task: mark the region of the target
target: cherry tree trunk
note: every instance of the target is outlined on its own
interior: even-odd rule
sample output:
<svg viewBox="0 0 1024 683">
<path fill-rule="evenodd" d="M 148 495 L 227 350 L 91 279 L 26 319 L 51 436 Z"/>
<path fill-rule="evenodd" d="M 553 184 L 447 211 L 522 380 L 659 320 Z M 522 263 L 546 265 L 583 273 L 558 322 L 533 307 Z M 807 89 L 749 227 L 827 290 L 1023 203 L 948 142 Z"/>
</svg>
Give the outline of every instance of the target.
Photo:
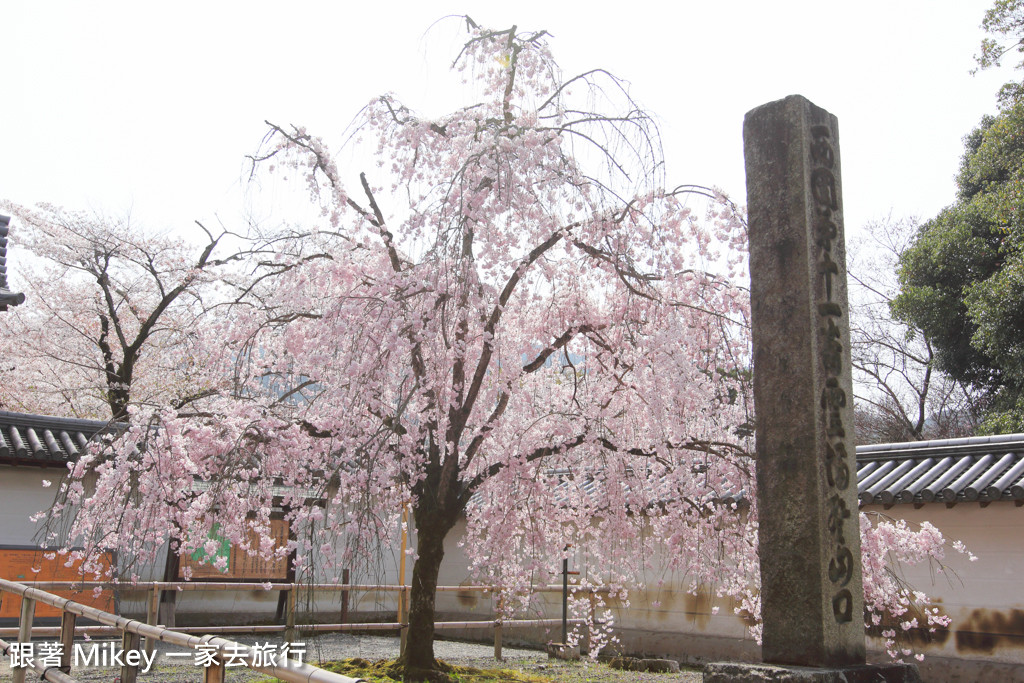
<svg viewBox="0 0 1024 683">
<path fill-rule="evenodd" d="M 446 522 L 441 515 L 421 512 L 415 515 L 417 523 L 417 558 L 414 564 L 410 595 L 408 636 L 406 650 L 406 673 L 414 676 L 420 673 L 437 670 L 433 647 L 436 591 L 440 566 L 444 555 L 444 540 L 452 525 Z"/>
</svg>

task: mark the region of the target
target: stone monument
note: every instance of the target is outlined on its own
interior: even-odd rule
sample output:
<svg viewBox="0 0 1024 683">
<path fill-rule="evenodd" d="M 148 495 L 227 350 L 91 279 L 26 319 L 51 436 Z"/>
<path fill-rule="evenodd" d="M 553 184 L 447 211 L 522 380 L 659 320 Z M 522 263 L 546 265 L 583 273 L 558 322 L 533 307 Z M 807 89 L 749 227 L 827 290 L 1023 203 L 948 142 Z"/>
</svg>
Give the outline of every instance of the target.
<svg viewBox="0 0 1024 683">
<path fill-rule="evenodd" d="M 797 95 L 750 110 L 744 120 L 744 148 L 747 178 L 756 425 L 756 446 L 764 665 L 711 665 L 705 683 L 755 680 L 858 681 L 919 681 L 914 666 L 892 665 L 866 666 L 863 596 L 853 420 L 852 386 L 838 126 L 836 117 Z"/>
</svg>

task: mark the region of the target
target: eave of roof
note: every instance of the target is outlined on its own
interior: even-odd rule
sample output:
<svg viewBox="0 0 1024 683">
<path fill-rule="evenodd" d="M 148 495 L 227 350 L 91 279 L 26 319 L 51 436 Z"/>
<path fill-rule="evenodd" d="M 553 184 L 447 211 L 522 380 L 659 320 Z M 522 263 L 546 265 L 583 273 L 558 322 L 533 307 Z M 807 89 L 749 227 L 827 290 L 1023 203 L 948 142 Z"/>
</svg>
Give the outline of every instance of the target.
<svg viewBox="0 0 1024 683">
<path fill-rule="evenodd" d="M 8 289 L 6 259 L 7 237 L 9 230 L 8 226 L 11 219 L 7 216 L 0 215 L 0 311 L 6 311 L 9 306 L 15 306 L 24 302 L 26 296 L 22 293 L 16 293 Z"/>
<path fill-rule="evenodd" d="M 901 503 L 911 504 L 976 502 L 983 504 L 1000 501 L 1012 501 L 1019 505 L 1024 504 L 1024 434 L 1003 435 L 861 446 L 857 448 L 857 469 L 858 494 L 861 505 L 878 504 L 886 506 Z"/>
<path fill-rule="evenodd" d="M 25 301 L 25 295 L 22 293 L 16 293 L 4 288 L 0 288 L 0 311 L 6 311 L 9 306 L 15 306 L 19 305 Z"/>
<path fill-rule="evenodd" d="M 76 459 L 87 446 L 88 442 L 100 434 L 113 432 L 116 427 L 104 421 L 64 418 L 0 411 L 0 463 L 11 465 L 50 466 L 64 466 L 68 461 Z"/>
</svg>

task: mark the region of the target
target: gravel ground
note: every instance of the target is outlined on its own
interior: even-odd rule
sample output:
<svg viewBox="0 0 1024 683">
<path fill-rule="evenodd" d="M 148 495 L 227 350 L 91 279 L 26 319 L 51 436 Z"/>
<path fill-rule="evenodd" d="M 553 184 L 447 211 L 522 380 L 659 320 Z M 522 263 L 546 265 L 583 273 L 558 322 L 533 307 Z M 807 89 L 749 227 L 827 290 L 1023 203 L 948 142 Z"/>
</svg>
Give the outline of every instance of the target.
<svg viewBox="0 0 1024 683">
<path fill-rule="evenodd" d="M 549 677 L 554 681 L 569 683 L 622 683 L 645 682 L 674 683 L 702 683 L 701 673 L 657 674 L 617 671 L 605 665 L 588 662 L 566 662 L 548 659 L 544 653 L 533 650 L 504 647 L 503 652 L 504 662 L 501 667 Z M 391 637 L 336 634 L 305 638 L 306 661 L 312 663 L 355 657 L 374 660 L 398 657 L 399 640 Z M 158 654 L 152 670 L 137 677 L 142 682 L 177 683 L 202 683 L 202 669 L 195 665 L 191 657 L 167 656 L 170 652 L 186 652 L 160 643 L 157 649 Z M 493 645 L 438 640 L 435 644 L 435 656 L 450 663 L 485 668 L 494 668 Z M 89 666 L 72 668 L 71 676 L 82 683 L 117 683 L 119 676 L 118 668 Z M 227 678 L 230 683 L 242 683 L 264 679 L 264 675 L 241 666 L 229 668 Z M 234 640 L 250 645 L 268 643 L 280 648 L 282 639 L 240 636 Z M 5 658 L 0 665 L 0 682 L 12 681 L 9 660 Z M 38 680 L 37 675 L 30 673 L 26 680 Z M 103 643 L 107 641 L 96 640 L 92 643 Z"/>
</svg>

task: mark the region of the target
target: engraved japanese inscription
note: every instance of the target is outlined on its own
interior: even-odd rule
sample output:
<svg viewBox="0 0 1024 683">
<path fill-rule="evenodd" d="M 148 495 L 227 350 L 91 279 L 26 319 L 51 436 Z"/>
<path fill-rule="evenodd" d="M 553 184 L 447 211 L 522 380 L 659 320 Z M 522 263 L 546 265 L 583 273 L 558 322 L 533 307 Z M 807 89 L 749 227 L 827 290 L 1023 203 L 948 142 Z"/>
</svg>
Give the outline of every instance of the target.
<svg viewBox="0 0 1024 683">
<path fill-rule="evenodd" d="M 846 325 L 842 305 L 833 299 L 833 278 L 840 274 L 839 265 L 833 258 L 833 247 L 840 233 L 836 218 L 839 210 L 834 172 L 836 154 L 832 146 L 832 133 L 826 125 L 814 125 L 810 130 L 811 189 L 814 205 L 813 234 L 817 252 L 818 274 L 823 280 L 824 299 L 818 302 L 817 309 L 821 324 L 821 360 L 825 381 L 820 400 L 826 439 L 825 471 L 828 488 L 826 505 L 828 510 L 827 527 L 833 546 L 828 567 L 828 576 L 833 585 L 832 607 L 835 620 L 841 624 L 853 620 L 853 595 L 847 586 L 852 578 L 855 565 L 853 555 L 847 543 L 847 533 L 859 533 L 857 517 L 849 509 L 841 493 L 851 485 L 850 457 L 844 442 L 847 426 L 842 423 L 842 411 L 848 399 L 840 381 L 847 369 L 843 365 L 842 327 Z"/>
</svg>

